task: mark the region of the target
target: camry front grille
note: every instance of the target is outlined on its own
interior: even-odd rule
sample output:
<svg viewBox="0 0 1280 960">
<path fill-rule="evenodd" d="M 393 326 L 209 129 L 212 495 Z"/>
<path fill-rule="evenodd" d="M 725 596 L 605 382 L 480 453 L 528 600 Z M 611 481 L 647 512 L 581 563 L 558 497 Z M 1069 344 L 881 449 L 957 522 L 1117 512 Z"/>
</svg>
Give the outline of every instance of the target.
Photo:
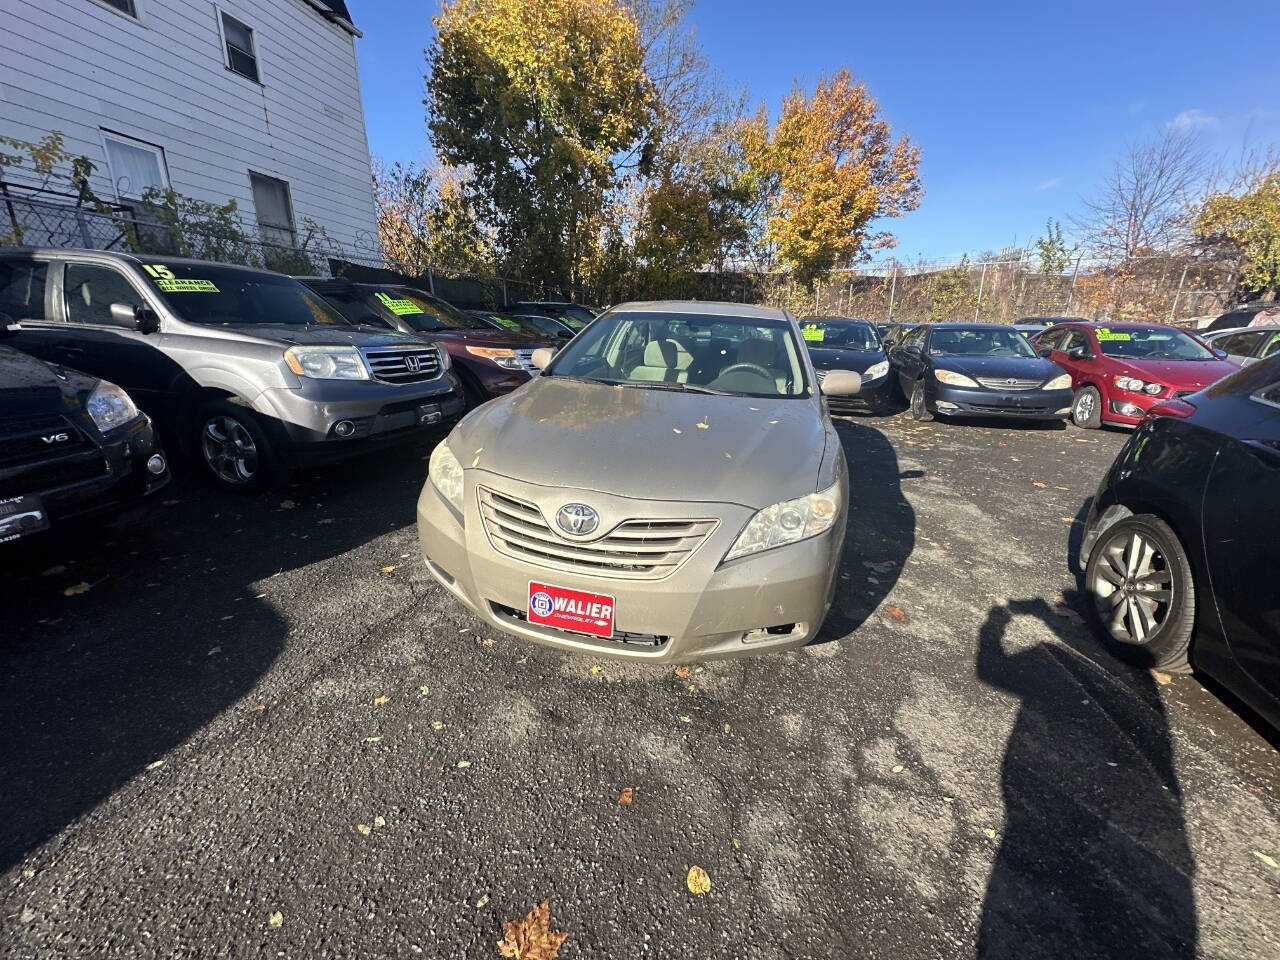
<svg viewBox="0 0 1280 960">
<path fill-rule="evenodd" d="M 978 377 L 977 382 L 986 388 L 995 390 L 1016 391 L 1024 391 L 1039 388 L 1044 381 L 1040 380 L 1018 379 L 984 378 Z"/>
<path fill-rule="evenodd" d="M 442 369 L 438 349 L 430 346 L 387 348 L 366 348 L 361 351 L 374 379 L 390 383 L 415 383 L 435 379 L 441 375 Z"/>
<path fill-rule="evenodd" d="M 634 579 L 660 579 L 674 572 L 701 544 L 715 528 L 719 521 L 712 519 L 626 519 L 596 539 L 588 542 L 567 539 L 559 535 L 533 503 L 480 486 L 478 490 L 480 508 L 486 534 L 494 548 L 502 554 L 541 566 L 594 575 Z"/>
</svg>

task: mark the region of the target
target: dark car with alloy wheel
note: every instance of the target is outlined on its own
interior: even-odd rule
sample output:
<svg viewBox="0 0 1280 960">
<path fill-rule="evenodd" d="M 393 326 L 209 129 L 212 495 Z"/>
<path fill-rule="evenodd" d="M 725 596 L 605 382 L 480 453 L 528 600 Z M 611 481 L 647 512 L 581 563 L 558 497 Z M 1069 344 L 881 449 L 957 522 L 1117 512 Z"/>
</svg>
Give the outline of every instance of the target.
<svg viewBox="0 0 1280 960">
<path fill-rule="evenodd" d="M 120 385 L 187 454 L 203 462 L 216 481 L 242 491 L 267 486 L 295 467 L 351 457 L 371 449 L 413 442 L 449 425 L 463 413 L 464 401 L 447 352 L 420 337 L 354 326 L 322 299 L 292 278 L 266 271 L 201 261 L 87 250 L 31 249 L 0 252 L 0 289 L 4 308 L 20 322 L 9 343 L 50 363 L 78 369 Z"/>
<path fill-rule="evenodd" d="M 1198 393 L 1157 403 L 1123 446 L 1092 501 L 1080 555 L 1091 619 L 1099 635 L 1117 653 L 1144 666 L 1180 673 L 1194 668 L 1214 677 L 1280 728 L 1280 512 L 1270 506 L 1280 486 L 1280 355 L 1246 368 Z"/>
<path fill-rule="evenodd" d="M 3 344 L 11 334 L 9 318 L 0 314 L 0 545 L 42 532 L 74 516 L 124 507 L 160 489 L 169 479 L 168 465 L 149 417 L 139 411 L 127 393 L 114 384 L 72 369 L 46 363 Z"/>
<path fill-rule="evenodd" d="M 1024 336 L 1012 327 L 990 324 L 939 323 L 920 326 L 905 334 L 889 353 L 890 363 L 915 420 L 932 420 L 934 416 L 1001 417 L 1061 422 L 1070 412 L 1072 396 L 1070 377 L 1060 366 L 1038 356 Z"/>
<path fill-rule="evenodd" d="M 392 284 L 354 283 L 345 279 L 304 278 L 302 282 L 321 295 L 351 322 L 380 327 L 431 339 L 450 354 L 469 408 L 510 392 L 528 381 L 537 371 L 531 360 L 534 350 L 556 343 L 551 337 L 541 337 L 478 318 L 427 292 L 409 286 Z"/>
<path fill-rule="evenodd" d="M 859 393 L 851 396 L 829 396 L 826 400 L 830 413 L 837 415 L 882 412 L 889 407 L 890 366 L 877 329 L 872 322 L 863 319 L 809 315 L 800 321 L 800 329 L 819 384 L 823 383 L 827 371 L 834 369 L 849 370 L 861 374 L 861 388 Z"/>
</svg>

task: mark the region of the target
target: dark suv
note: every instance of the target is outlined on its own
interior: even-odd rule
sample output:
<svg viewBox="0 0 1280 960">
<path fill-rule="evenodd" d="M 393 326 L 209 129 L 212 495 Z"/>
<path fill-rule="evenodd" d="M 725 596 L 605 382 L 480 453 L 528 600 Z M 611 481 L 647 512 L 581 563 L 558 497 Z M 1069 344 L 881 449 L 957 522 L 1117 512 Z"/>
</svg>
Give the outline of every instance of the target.
<svg viewBox="0 0 1280 960">
<path fill-rule="evenodd" d="M 233 489 L 263 487 L 292 467 L 351 456 L 376 446 L 405 443 L 447 425 L 463 411 L 463 399 L 447 353 L 421 338 L 353 326 L 319 297 L 289 277 L 265 271 L 199 261 L 82 250 L 40 249 L 0 252 L 0 309 L 21 322 L 9 343 L 46 361 L 79 369 L 121 385 L 189 455 L 199 456 L 217 481 Z"/>
<path fill-rule="evenodd" d="M 0 545 L 46 529 L 53 523 L 80 514 L 126 504 L 159 490 L 169 479 L 168 466 L 149 418 L 138 410 L 128 395 L 114 384 L 65 368 L 45 363 L 4 345 L 12 334 L 8 318 L 0 314 Z"/>
</svg>

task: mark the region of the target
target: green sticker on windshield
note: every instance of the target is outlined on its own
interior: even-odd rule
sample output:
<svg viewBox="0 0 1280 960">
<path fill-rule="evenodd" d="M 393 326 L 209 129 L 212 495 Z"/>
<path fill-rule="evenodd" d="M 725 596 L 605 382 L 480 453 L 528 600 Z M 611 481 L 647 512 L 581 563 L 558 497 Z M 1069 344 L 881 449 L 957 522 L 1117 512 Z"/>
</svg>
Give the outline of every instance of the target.
<svg viewBox="0 0 1280 960">
<path fill-rule="evenodd" d="M 156 285 L 161 291 L 171 293 L 204 292 L 219 292 L 217 287 L 212 281 L 200 279 L 171 279 L 161 278 L 154 281 Z"/>
<path fill-rule="evenodd" d="M 414 315 L 424 313 L 423 309 L 409 299 L 397 299 L 383 292 L 377 292 L 376 297 L 396 316 Z"/>
<path fill-rule="evenodd" d="M 825 338 L 825 329 L 813 324 L 808 324 L 803 326 L 801 331 L 804 340 L 811 342 L 823 342 Z"/>
<path fill-rule="evenodd" d="M 1107 328 L 1097 328 L 1096 333 L 1098 341 L 1131 341 L 1131 334 L 1127 332 L 1114 332 Z"/>
<path fill-rule="evenodd" d="M 491 313 L 490 317 L 494 322 L 509 330 L 520 330 L 520 325 L 515 320 Z"/>
</svg>

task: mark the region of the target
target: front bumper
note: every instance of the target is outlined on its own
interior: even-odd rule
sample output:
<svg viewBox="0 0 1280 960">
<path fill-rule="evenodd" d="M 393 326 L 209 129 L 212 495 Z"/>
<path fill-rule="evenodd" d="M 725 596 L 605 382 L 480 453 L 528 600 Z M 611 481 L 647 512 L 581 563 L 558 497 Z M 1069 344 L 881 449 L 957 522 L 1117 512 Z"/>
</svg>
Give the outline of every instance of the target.
<svg viewBox="0 0 1280 960">
<path fill-rule="evenodd" d="M 873 380 L 864 380 L 860 392 L 852 396 L 829 396 L 825 397 L 830 413 L 836 416 L 857 413 L 872 413 L 881 411 L 888 406 L 890 398 L 889 382 L 891 378 L 888 373 Z"/>
<path fill-rule="evenodd" d="M 584 492 L 603 516 L 657 519 L 719 518 L 719 522 L 681 566 L 663 579 L 632 579 L 543 566 L 498 551 L 485 531 L 479 505 L 477 483 L 538 505 L 544 518 L 554 515 L 556 506 L 574 498 L 572 492 L 522 483 L 475 469 L 466 471 L 465 525 L 427 480 L 417 505 L 420 546 L 429 571 L 446 589 L 492 627 L 547 645 L 590 654 L 663 662 L 750 655 L 803 646 L 818 633 L 831 601 L 845 529 L 844 515 L 827 534 L 721 565 L 720 561 L 755 511 L 736 505 L 644 501 Z M 601 639 L 526 623 L 529 581 L 613 596 L 615 633 L 612 639 Z"/>
<path fill-rule="evenodd" d="M 1183 395 L 1193 391 L 1185 391 L 1180 394 L 1174 393 L 1167 396 L 1160 395 L 1154 396 L 1143 393 L 1122 392 L 1118 390 L 1103 400 L 1103 409 L 1102 418 L 1105 423 L 1118 425 L 1135 426 L 1140 423 L 1150 408 L 1175 396 Z"/>
<path fill-rule="evenodd" d="M 1061 420 L 1069 415 L 1073 399 L 1072 389 L 1050 390 L 1035 389 L 1016 391 L 1005 391 L 956 387 L 936 382 L 934 395 L 930 405 L 936 414 L 948 416 L 992 417 Z"/>
</svg>

